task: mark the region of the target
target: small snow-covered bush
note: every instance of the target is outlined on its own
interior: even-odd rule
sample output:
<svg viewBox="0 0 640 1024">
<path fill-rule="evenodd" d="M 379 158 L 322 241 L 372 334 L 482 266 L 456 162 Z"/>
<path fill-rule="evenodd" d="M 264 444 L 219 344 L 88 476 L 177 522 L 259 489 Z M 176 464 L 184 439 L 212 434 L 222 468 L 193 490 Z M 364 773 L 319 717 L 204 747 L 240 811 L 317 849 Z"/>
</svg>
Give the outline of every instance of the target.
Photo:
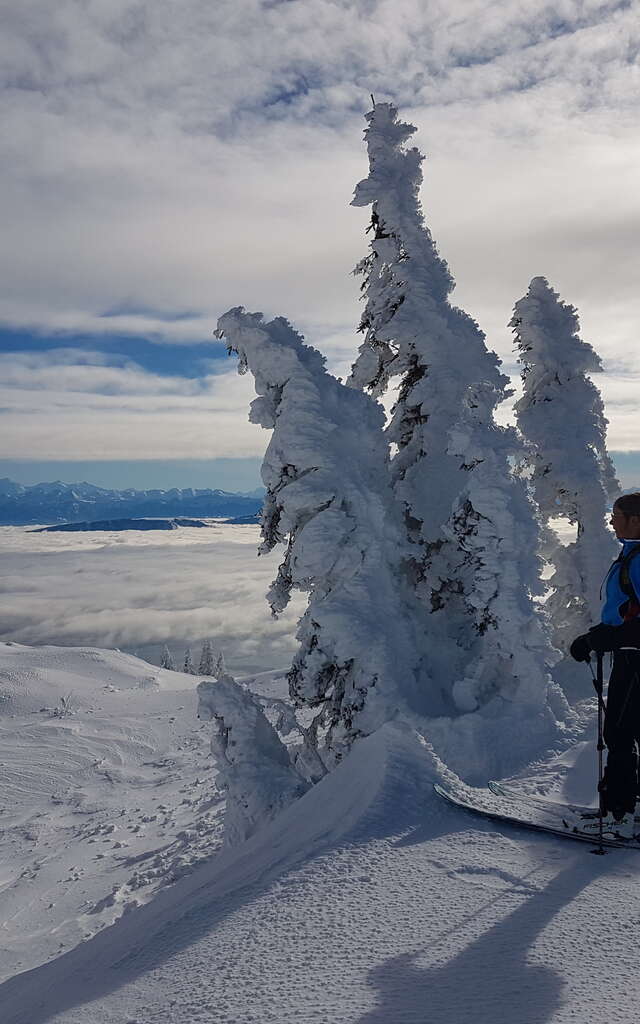
<svg viewBox="0 0 640 1024">
<path fill-rule="evenodd" d="M 63 719 L 75 713 L 74 698 L 74 692 L 69 692 L 69 693 L 60 697 L 57 706 L 52 709 L 52 717 Z"/>
</svg>

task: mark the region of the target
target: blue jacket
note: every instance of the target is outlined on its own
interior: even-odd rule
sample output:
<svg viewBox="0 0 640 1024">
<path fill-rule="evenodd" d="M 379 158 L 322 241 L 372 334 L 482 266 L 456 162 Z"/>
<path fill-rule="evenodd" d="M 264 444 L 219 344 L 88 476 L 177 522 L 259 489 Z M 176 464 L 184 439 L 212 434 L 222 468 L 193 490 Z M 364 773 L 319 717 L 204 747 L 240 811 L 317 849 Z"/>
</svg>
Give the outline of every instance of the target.
<svg viewBox="0 0 640 1024">
<path fill-rule="evenodd" d="M 619 577 L 619 564 L 616 560 L 611 566 L 603 584 L 604 596 L 604 603 L 602 607 L 601 618 L 602 623 L 609 625 L 621 625 L 624 619 L 619 609 L 630 599 L 620 586 Z M 629 573 L 631 581 L 639 601 L 640 601 L 640 554 L 634 557 L 629 565 Z M 631 549 L 640 544 L 640 540 L 636 541 L 623 540 L 622 555 L 627 554 Z"/>
</svg>

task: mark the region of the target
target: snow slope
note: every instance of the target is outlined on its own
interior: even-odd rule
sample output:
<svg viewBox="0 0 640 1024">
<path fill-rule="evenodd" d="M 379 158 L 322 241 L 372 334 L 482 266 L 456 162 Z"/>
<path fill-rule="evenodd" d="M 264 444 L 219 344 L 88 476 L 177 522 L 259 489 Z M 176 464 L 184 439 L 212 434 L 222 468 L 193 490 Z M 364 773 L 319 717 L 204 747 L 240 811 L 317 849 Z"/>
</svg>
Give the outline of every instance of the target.
<svg viewBox="0 0 640 1024">
<path fill-rule="evenodd" d="M 158 671 L 128 656 L 84 649 L 37 649 L 0 647 L 0 661 L 14 718 L 4 717 L 3 765 L 20 745 L 10 737 L 31 725 L 39 743 L 49 737 L 46 765 L 29 777 L 25 767 L 15 769 L 18 796 L 11 800 L 11 830 L 34 828 L 29 840 L 15 831 L 12 850 L 1 850 L 5 885 L 21 894 L 5 927 L 4 945 L 14 957 L 0 990 L 0 1020 L 5 1024 L 197 1024 L 251 1024 L 272 1021 L 282 1024 L 530 1024 L 636 1020 L 635 937 L 640 858 L 634 850 L 593 858 L 586 847 L 484 822 L 443 805 L 432 792 L 432 780 L 448 773 L 416 735 L 399 724 L 386 726 L 360 744 L 337 769 L 242 846 L 216 854 L 219 830 L 212 764 L 205 758 L 209 732 L 192 719 L 196 678 Z M 582 741 L 516 781 L 526 791 L 581 799 L 591 791 L 593 778 L 592 714 Z M 161 845 L 162 840 L 192 859 L 172 876 L 168 852 L 159 853 L 161 872 L 138 896 L 127 884 L 137 867 L 129 858 Z M 53 703 L 73 677 L 78 690 L 78 713 L 58 721 L 35 707 L 45 681 Z M 86 938 L 93 926 L 79 899 L 84 886 L 95 903 L 119 881 L 119 899 L 101 912 L 103 929 Z M 130 863 L 118 862 L 112 833 L 81 834 L 80 821 L 117 822 Z M 141 821 L 156 796 L 166 807 L 167 824 Z M 52 803 L 42 780 L 50 765 L 65 803 Z M 44 861 L 31 879 L 16 879 L 16 866 Z M 116 773 L 111 784 L 90 761 L 100 755 Z M 249 683 L 279 693 L 274 676 Z M 49 918 L 65 900 L 66 909 L 53 927 Z M 68 882 L 69 861 L 85 872 Z M 176 830 L 190 831 L 189 841 L 181 841 Z M 56 862 L 47 882 L 48 856 Z M 132 830 L 144 824 L 145 838 Z"/>
<path fill-rule="evenodd" d="M 26 647 L 16 644 L 0 644 L 0 803 L 3 827 L 0 836 L 0 917 L 0 967 L 3 977 L 85 939 L 128 908 L 139 904 L 211 851 L 220 840 L 222 802 L 213 785 L 207 732 L 195 720 L 195 677 L 162 670 L 123 653 L 85 648 Z M 70 713 L 60 717 L 69 694 Z"/>
</svg>

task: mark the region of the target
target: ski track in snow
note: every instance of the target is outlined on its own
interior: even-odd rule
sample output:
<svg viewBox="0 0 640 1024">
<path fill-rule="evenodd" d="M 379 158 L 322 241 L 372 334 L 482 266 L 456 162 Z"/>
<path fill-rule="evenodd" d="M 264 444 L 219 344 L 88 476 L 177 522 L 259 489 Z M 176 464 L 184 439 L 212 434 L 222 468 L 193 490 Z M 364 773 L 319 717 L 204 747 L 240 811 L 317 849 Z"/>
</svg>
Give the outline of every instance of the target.
<svg viewBox="0 0 640 1024">
<path fill-rule="evenodd" d="M 412 733 L 391 725 L 359 744 L 347 762 L 240 847 L 219 852 L 221 803 L 208 750 L 209 732 L 195 721 L 194 678 L 157 670 L 127 655 L 58 648 L 32 648 L 0 646 L 3 690 L 15 712 L 1 718 L 0 788 L 5 806 L 0 865 L 4 983 L 0 985 L 1 1024 L 363 1024 L 602 1024 L 629 1024 L 636 1019 L 639 854 L 630 850 L 593 858 L 588 847 L 482 821 L 447 806 L 431 792 L 438 766 Z M 514 787 L 551 797 L 580 786 L 584 743 L 513 782 Z M 58 693 L 77 693 L 76 714 L 60 719 L 36 709 L 47 687 L 54 706 Z M 274 699 L 282 688 L 272 673 L 250 683 Z"/>
</svg>

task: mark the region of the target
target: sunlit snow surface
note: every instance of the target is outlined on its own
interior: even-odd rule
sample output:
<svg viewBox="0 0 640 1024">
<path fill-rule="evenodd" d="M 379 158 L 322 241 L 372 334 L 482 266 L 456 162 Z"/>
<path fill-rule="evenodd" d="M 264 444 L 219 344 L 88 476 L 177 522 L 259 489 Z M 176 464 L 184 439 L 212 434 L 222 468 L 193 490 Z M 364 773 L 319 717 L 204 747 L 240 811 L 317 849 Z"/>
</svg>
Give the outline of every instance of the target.
<svg viewBox="0 0 640 1024">
<path fill-rule="evenodd" d="M 0 932 L 0 973 L 3 977 L 76 944 L 192 869 L 193 865 L 214 853 L 221 843 L 223 799 L 215 784 L 216 772 L 210 754 L 210 727 L 196 719 L 198 677 L 162 670 L 124 653 L 86 648 L 30 647 L 0 643 Z M 259 692 L 287 692 L 284 680 L 269 672 L 256 683 Z"/>
<path fill-rule="evenodd" d="M 209 752 L 209 725 L 195 720 L 195 678 L 159 670 L 129 656 L 107 651 L 0 645 L 2 695 L 0 788 L 5 797 L 0 855 L 3 983 L 0 987 L 1 1024 L 313 1024 L 556 1024 L 634 1021 L 637 1013 L 633 933 L 636 927 L 640 853 L 616 851 L 597 859 L 583 845 L 541 836 L 471 817 L 440 802 L 430 787 L 443 769 L 413 733 L 392 723 L 358 745 L 345 763 L 237 849 L 219 851 L 222 805 Z M 516 783 L 527 792 L 583 798 L 594 792 L 593 708 L 584 708 L 586 731 L 577 746 L 526 772 Z M 272 674 L 247 681 L 254 691 L 282 695 L 283 682 Z M 53 712 L 72 690 L 72 714 L 58 719 Z"/>
<path fill-rule="evenodd" d="M 250 525 L 233 526 L 211 520 L 212 529 L 180 529 L 161 533 L 144 531 L 67 533 L 33 533 L 31 527 L 0 527 L 0 639 L 27 643 L 79 644 L 123 649 L 159 663 L 162 646 L 167 643 L 179 668 L 187 645 L 192 646 L 196 666 L 202 639 L 208 637 L 224 650 L 229 670 L 241 674 L 267 668 L 281 668 L 290 664 L 295 645 L 293 637 L 296 622 L 304 607 L 301 596 L 295 595 L 291 606 L 276 622 L 264 598 L 282 557 L 282 548 L 258 559 L 259 527 Z"/>
</svg>

